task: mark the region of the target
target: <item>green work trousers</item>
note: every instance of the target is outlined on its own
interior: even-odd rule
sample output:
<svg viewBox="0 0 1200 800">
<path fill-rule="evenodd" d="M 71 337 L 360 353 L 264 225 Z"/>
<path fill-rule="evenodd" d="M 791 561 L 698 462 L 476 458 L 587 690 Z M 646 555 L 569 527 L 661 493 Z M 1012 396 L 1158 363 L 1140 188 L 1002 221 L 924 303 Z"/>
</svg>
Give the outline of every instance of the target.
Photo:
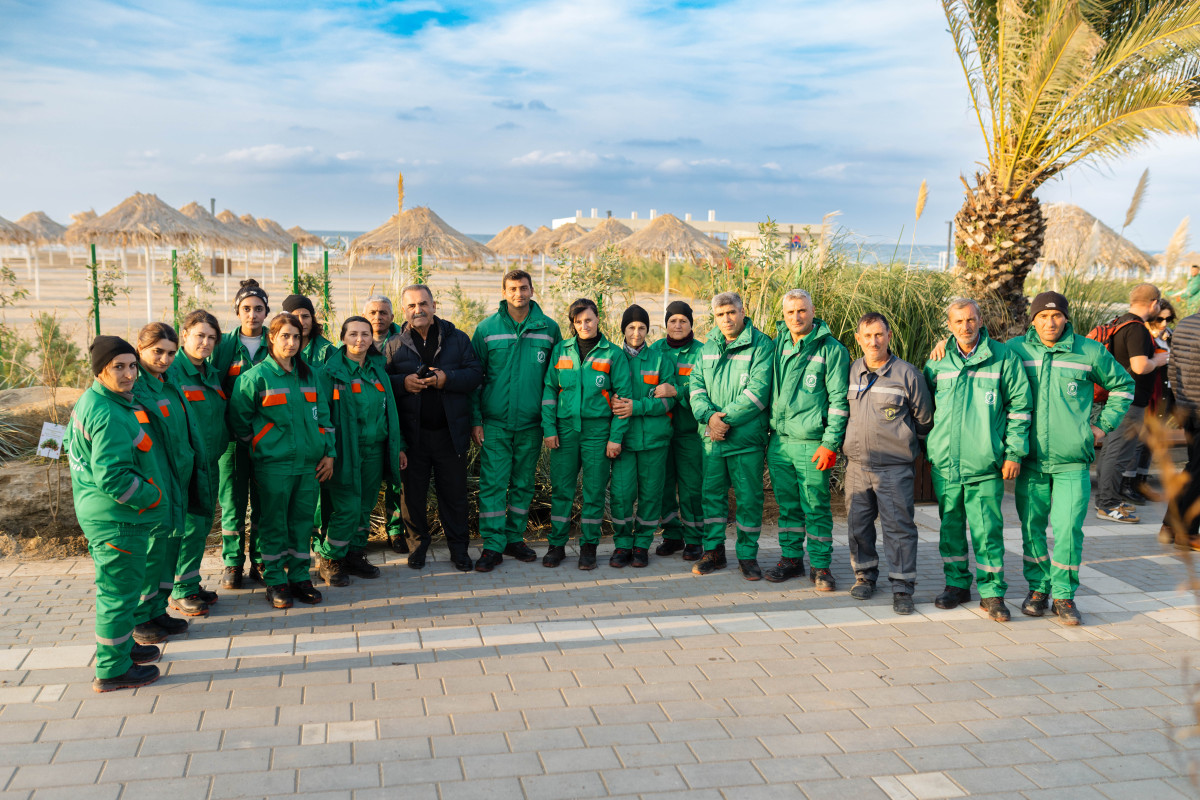
<svg viewBox="0 0 1200 800">
<path fill-rule="evenodd" d="M 172 596 L 177 599 L 187 597 L 198 593 L 201 587 L 201 566 L 207 543 L 207 538 L 212 528 L 213 515 L 210 511 L 208 515 L 187 514 L 184 535 L 180 541 L 177 562 L 174 570 Z"/>
<path fill-rule="evenodd" d="M 96 677 L 103 679 L 122 675 L 132 667 L 131 651 L 134 643 L 132 637 L 139 600 L 146 572 L 146 557 L 150 540 L 149 526 L 107 524 L 102 528 L 80 520 L 95 566 L 96 604 L 95 632 L 97 643 L 95 666 Z"/>
<path fill-rule="evenodd" d="M 1083 532 L 1082 526 L 1089 507 L 1091 489 L 1089 473 L 1087 469 L 1053 473 L 1042 473 L 1024 466 L 1016 481 L 1015 498 L 1022 529 L 1024 571 L 1030 590 L 1051 594 L 1054 599 L 1073 599 L 1079 583 L 1079 571 L 1082 561 Z M 1054 533 L 1053 553 L 1048 552 L 1046 532 L 1048 522 Z"/>
<path fill-rule="evenodd" d="M 537 467 L 542 445 L 542 434 L 539 426 L 513 432 L 493 423 L 483 422 L 484 442 L 480 451 L 479 486 L 479 515 L 478 526 L 483 548 L 502 553 L 508 544 L 523 542 L 530 504 L 534 495 Z"/>
<path fill-rule="evenodd" d="M 710 451 L 705 451 L 703 477 L 703 548 L 707 551 L 725 543 L 728 514 L 728 491 L 732 485 L 736 499 L 736 555 L 739 560 L 751 560 L 757 557 L 759 536 L 761 531 L 764 497 L 763 475 L 764 450 L 757 450 L 726 456 L 717 455 Z"/>
<path fill-rule="evenodd" d="M 660 447 L 636 451 L 624 450 L 612 464 L 611 501 L 614 531 L 613 540 L 615 548 L 649 548 L 661 517 L 665 468 L 669 445 Z"/>
<path fill-rule="evenodd" d="M 784 558 L 803 558 L 807 536 L 810 563 L 813 568 L 830 568 L 832 555 L 832 520 L 828 472 L 819 471 L 811 459 L 821 445 L 820 441 L 788 440 L 777 434 L 772 436 L 768 445 L 766 460 L 776 501 L 779 508 L 778 535 Z"/>
<path fill-rule="evenodd" d="M 550 472 L 552 489 L 551 512 L 551 530 L 547 539 L 552 547 L 566 545 L 570 531 L 570 521 L 579 477 L 582 472 L 582 499 L 580 544 L 598 544 L 601 538 L 606 496 L 610 474 L 611 462 L 606 453 L 610 423 L 609 419 L 597 420 L 582 419 L 581 432 L 565 431 L 559 434 L 559 447 L 551 451 Z"/>
<path fill-rule="evenodd" d="M 244 553 L 248 545 L 251 562 L 262 564 L 258 539 L 258 531 L 261 513 L 257 487 L 252 479 L 253 471 L 248 447 L 239 443 L 231 443 L 219 460 L 220 483 L 218 489 L 218 498 L 221 509 L 222 551 L 224 565 L 228 567 L 244 567 Z M 250 529 L 247 537 L 246 520 L 248 504 L 250 508 Z"/>
<path fill-rule="evenodd" d="M 674 435 L 667 451 L 663 484 L 662 519 L 663 539 L 684 541 L 688 544 L 700 544 L 702 539 L 702 522 L 703 516 L 702 499 L 704 449 L 700 434 L 690 434 Z"/>
<path fill-rule="evenodd" d="M 936 470 L 932 470 L 932 479 L 941 521 L 939 547 L 947 587 L 970 589 L 972 579 L 968 566 L 968 549 L 967 528 L 970 528 L 970 544 L 975 553 L 976 573 L 975 578 L 981 598 L 1004 597 L 1007 587 L 1004 575 L 1003 517 L 1000 509 L 1005 486 L 999 476 L 971 483 L 949 482 Z"/>
<path fill-rule="evenodd" d="M 142 588 L 135 617 L 136 624 L 142 624 L 166 612 L 167 602 L 173 589 L 175 570 L 178 560 L 182 538 L 170 530 L 162 529 L 153 531 L 149 539 Z"/>
<path fill-rule="evenodd" d="M 262 503 L 263 512 L 259 530 L 259 548 L 261 552 L 264 583 L 269 586 L 297 583 L 310 579 L 310 544 L 319 483 L 312 472 L 301 475 L 264 475 L 258 469 L 254 476 Z"/>
<path fill-rule="evenodd" d="M 376 504 L 384 471 L 387 447 L 385 443 L 359 446 L 360 474 L 360 484 L 349 484 L 330 482 L 320 485 L 329 487 L 328 497 L 331 510 L 324 537 L 314 540 L 314 551 L 324 559 L 337 560 L 344 558 L 349 552 L 365 550 L 369 536 L 371 514 Z"/>
</svg>

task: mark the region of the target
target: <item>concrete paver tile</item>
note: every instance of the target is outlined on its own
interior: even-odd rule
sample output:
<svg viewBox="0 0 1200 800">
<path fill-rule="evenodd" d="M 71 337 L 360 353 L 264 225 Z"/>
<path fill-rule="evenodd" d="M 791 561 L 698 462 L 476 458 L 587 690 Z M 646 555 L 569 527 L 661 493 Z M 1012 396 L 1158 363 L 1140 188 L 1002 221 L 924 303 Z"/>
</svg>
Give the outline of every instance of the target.
<svg viewBox="0 0 1200 800">
<path fill-rule="evenodd" d="M 643 794 L 673 790 L 682 790 L 688 787 L 678 769 L 673 766 L 654 766 L 639 768 L 628 768 L 605 773 L 603 777 L 610 793 L 620 794 L 624 793 Z"/>
<path fill-rule="evenodd" d="M 401 762 L 384 762 L 382 766 L 383 782 L 385 786 L 395 786 L 447 781 L 463 780 L 462 767 L 458 758 L 430 758 L 421 760 L 408 760 Z"/>
<path fill-rule="evenodd" d="M 560 800 L 565 797 L 578 798 L 605 797 L 608 791 L 600 774 L 596 772 L 574 772 L 541 776 L 530 776 L 521 778 L 526 800 Z"/>
<path fill-rule="evenodd" d="M 438 787 L 442 800 L 524 800 L 524 791 L 518 778 L 497 778 L 457 782 L 440 782 Z"/>
<path fill-rule="evenodd" d="M 769 784 L 781 784 L 789 782 L 797 782 L 804 784 L 810 781 L 837 778 L 839 774 L 826 759 L 820 756 L 803 756 L 787 758 L 756 758 L 753 763 Z"/>
<path fill-rule="evenodd" d="M 42 787 L 69 786 L 81 786 L 94 784 L 105 762 L 96 760 L 74 762 L 67 768 L 52 764 L 24 765 L 18 767 L 16 772 L 8 782 L 8 789 L 36 789 Z"/>
<path fill-rule="evenodd" d="M 893 752 L 885 751 L 861 752 L 845 754 L 830 754 L 825 757 L 833 767 L 846 778 L 904 774 L 912 771 L 904 761 Z"/>
<path fill-rule="evenodd" d="M 256 797 L 266 795 L 295 795 L 297 791 L 297 771 L 290 769 L 273 769 L 269 771 L 215 775 L 212 780 L 212 792 L 215 797 L 227 798 Z M 309 791 L 302 786 L 300 791 Z"/>
<path fill-rule="evenodd" d="M 601 771 L 621 768 L 621 763 L 618 759 L 615 751 L 610 747 L 594 748 L 550 750 L 540 754 L 543 768 L 546 773 L 570 773 L 584 771 Z"/>
<path fill-rule="evenodd" d="M 1013 767 L 986 767 L 983 768 L 948 770 L 947 775 L 971 794 L 1000 791 L 1020 790 L 1036 788 L 1035 784 Z"/>
<path fill-rule="evenodd" d="M 206 800 L 209 795 L 211 779 L 207 777 L 191 777 L 179 779 L 138 781 L 125 784 L 121 795 L 122 799 L 143 800 L 160 800 L 164 797 L 169 797 L 173 800 Z"/>
</svg>

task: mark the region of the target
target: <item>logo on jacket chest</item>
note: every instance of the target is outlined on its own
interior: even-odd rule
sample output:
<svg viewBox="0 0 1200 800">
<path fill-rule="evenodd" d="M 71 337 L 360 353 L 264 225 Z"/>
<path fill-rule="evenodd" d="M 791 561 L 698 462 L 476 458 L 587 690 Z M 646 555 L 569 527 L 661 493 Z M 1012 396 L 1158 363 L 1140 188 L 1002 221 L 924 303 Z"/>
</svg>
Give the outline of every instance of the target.
<svg viewBox="0 0 1200 800">
<path fill-rule="evenodd" d="M 747 386 L 749 378 L 748 372 L 740 376 L 739 380 L 741 386 Z"/>
<path fill-rule="evenodd" d="M 891 407 L 887 407 L 883 409 L 883 416 L 886 421 L 894 421 L 897 417 L 899 412 L 897 408 Z"/>
<path fill-rule="evenodd" d="M 604 376 L 600 375 L 595 378 L 595 385 L 598 387 L 603 388 L 605 384 L 605 380 Z"/>
<path fill-rule="evenodd" d="M 806 388 L 812 389 L 816 387 L 817 383 L 817 375 L 807 375 L 804 381 Z"/>
<path fill-rule="evenodd" d="M 545 363 L 547 359 L 546 351 L 542 350 L 538 350 L 536 356 L 537 361 L 540 363 Z"/>
<path fill-rule="evenodd" d="M 1069 396 L 1076 396 L 1078 391 L 1078 384 L 1073 381 L 1066 384 L 1066 390 Z"/>
<path fill-rule="evenodd" d="M 985 401 L 987 405 L 991 406 L 995 405 L 996 399 L 996 391 L 988 391 L 985 395 Z"/>
</svg>

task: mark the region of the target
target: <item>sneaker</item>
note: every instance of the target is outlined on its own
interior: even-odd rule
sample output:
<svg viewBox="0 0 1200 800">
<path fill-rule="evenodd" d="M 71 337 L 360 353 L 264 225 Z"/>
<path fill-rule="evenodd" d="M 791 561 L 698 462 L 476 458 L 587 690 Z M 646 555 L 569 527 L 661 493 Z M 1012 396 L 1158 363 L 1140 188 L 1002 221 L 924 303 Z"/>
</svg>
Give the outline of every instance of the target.
<svg viewBox="0 0 1200 800">
<path fill-rule="evenodd" d="M 836 591 L 836 581 L 829 568 L 811 568 L 809 576 L 817 591 L 828 592 Z"/>
<path fill-rule="evenodd" d="M 669 556 L 684 550 L 685 546 L 682 539 L 669 539 L 664 537 L 662 541 L 655 550 L 655 554 L 661 557 Z"/>
<path fill-rule="evenodd" d="M 753 582 L 763 580 L 763 572 L 756 559 L 739 559 L 738 562 L 741 571 L 746 580 Z"/>
<path fill-rule="evenodd" d="M 597 544 L 593 543 L 589 544 L 580 544 L 580 552 L 578 560 L 578 569 L 583 570 L 593 570 L 596 566 L 596 558 Z"/>
<path fill-rule="evenodd" d="M 647 548 L 643 548 L 633 547 L 631 557 L 631 566 L 635 568 L 643 568 L 648 566 L 649 561 Z"/>
<path fill-rule="evenodd" d="M 330 587 L 343 587 L 350 585 L 350 580 L 343 567 L 343 561 L 336 559 L 329 559 L 318 557 L 316 561 L 317 575 Z"/>
<path fill-rule="evenodd" d="M 704 553 L 702 545 L 698 544 L 688 544 L 683 547 L 682 558 L 685 561 L 692 562 L 700 560 Z"/>
<path fill-rule="evenodd" d="M 1010 613 L 1002 597 L 987 597 L 980 600 L 980 608 L 984 609 L 992 620 L 999 622 L 1008 622 L 1012 619 Z"/>
<path fill-rule="evenodd" d="M 260 584 L 265 584 L 262 572 L 262 565 L 257 563 L 252 563 L 248 575 L 249 579 Z"/>
<path fill-rule="evenodd" d="M 146 645 L 159 643 L 165 641 L 168 637 L 167 632 L 161 628 L 152 620 L 145 623 L 135 625 L 132 636 L 136 644 Z"/>
<path fill-rule="evenodd" d="M 220 585 L 222 589 L 233 590 L 240 590 L 243 586 L 243 569 L 240 567 L 232 567 L 226 566 L 224 570 L 221 583 Z"/>
<path fill-rule="evenodd" d="M 127 672 L 120 676 L 102 679 L 98 677 L 93 680 L 92 687 L 95 692 L 101 693 L 144 686 L 154 682 L 160 677 L 160 670 L 155 665 L 138 665 L 134 664 Z"/>
<path fill-rule="evenodd" d="M 934 605 L 940 609 L 952 609 L 971 600 L 971 593 L 969 589 L 958 587 L 946 586 L 944 591 L 935 598 Z"/>
<path fill-rule="evenodd" d="M 723 568 L 727 567 L 727 561 L 724 544 L 722 544 L 713 550 L 705 551 L 702 557 L 693 565 L 692 572 L 697 575 L 706 575 Z"/>
<path fill-rule="evenodd" d="M 374 579 L 380 577 L 380 571 L 378 567 L 370 563 L 364 550 L 352 550 L 342 562 L 342 568 L 351 575 L 365 579 Z"/>
<path fill-rule="evenodd" d="M 286 583 L 280 585 L 268 586 L 266 590 L 266 599 L 271 603 L 274 608 L 281 609 L 293 608 L 293 602 L 291 594 Z"/>
<path fill-rule="evenodd" d="M 323 599 L 322 595 L 314 586 L 311 580 L 306 580 L 294 583 L 290 582 L 287 587 L 294 600 L 307 604 L 313 605 L 321 603 Z"/>
<path fill-rule="evenodd" d="M 542 561 L 543 566 L 551 568 L 558 567 L 565 558 L 565 547 L 551 545 L 545 554 Z"/>
<path fill-rule="evenodd" d="M 859 600 L 869 600 L 873 595 L 876 588 L 876 582 L 869 580 L 864 577 L 856 577 L 856 581 L 850 592 L 850 596 Z"/>
<path fill-rule="evenodd" d="M 209 612 L 208 603 L 197 593 L 181 598 L 171 597 L 168 602 L 168 607 L 186 616 L 207 616 Z"/>
<path fill-rule="evenodd" d="M 1047 593 L 1036 591 L 1030 591 L 1027 595 L 1021 606 L 1022 613 L 1028 616 L 1040 617 L 1043 616 L 1049 605 L 1049 601 Z"/>
<path fill-rule="evenodd" d="M 490 572 L 497 566 L 503 562 L 503 555 L 499 552 L 488 549 L 484 549 L 475 564 L 474 569 L 479 572 Z"/>
<path fill-rule="evenodd" d="M 530 563 L 537 560 L 536 552 L 524 542 L 510 542 L 505 548 L 502 554 L 512 557 L 519 561 L 526 563 Z"/>
<path fill-rule="evenodd" d="M 1140 518 L 1125 506 L 1119 505 L 1109 509 L 1096 508 L 1096 516 L 1101 519 L 1108 521 L 1131 524 L 1140 522 Z"/>
<path fill-rule="evenodd" d="M 893 594 L 893 609 L 895 613 L 902 615 L 911 615 L 915 610 L 915 606 L 911 594 L 902 592 L 898 592 Z"/>
<path fill-rule="evenodd" d="M 402 535 L 398 535 L 394 536 L 389 536 L 389 545 L 393 551 L 398 554 L 408 554 L 410 551 L 409 545 L 406 537 Z"/>
<path fill-rule="evenodd" d="M 161 656 L 161 649 L 152 645 L 143 645 L 135 643 L 131 651 L 131 659 L 135 665 L 147 664 L 158 660 Z"/>
<path fill-rule="evenodd" d="M 779 560 L 775 566 L 768 569 L 764 576 L 768 582 L 782 582 L 805 574 L 804 564 L 802 558 L 784 557 Z"/>
<path fill-rule="evenodd" d="M 609 566 L 616 568 L 623 568 L 627 566 L 631 563 L 631 550 L 623 548 L 616 548 L 610 557 Z"/>
<path fill-rule="evenodd" d="M 1082 625 L 1082 618 L 1073 600 L 1069 599 L 1054 599 L 1052 607 L 1054 612 L 1058 617 L 1062 624 L 1070 626 Z"/>
<path fill-rule="evenodd" d="M 170 616 L 165 612 L 149 621 L 159 626 L 167 635 L 176 635 L 181 634 L 187 631 L 189 624 L 186 620 L 176 618 Z"/>
<path fill-rule="evenodd" d="M 201 587 L 198 592 L 199 595 L 204 602 L 211 606 L 217 603 L 220 596 L 215 592 L 207 590 Z"/>
</svg>

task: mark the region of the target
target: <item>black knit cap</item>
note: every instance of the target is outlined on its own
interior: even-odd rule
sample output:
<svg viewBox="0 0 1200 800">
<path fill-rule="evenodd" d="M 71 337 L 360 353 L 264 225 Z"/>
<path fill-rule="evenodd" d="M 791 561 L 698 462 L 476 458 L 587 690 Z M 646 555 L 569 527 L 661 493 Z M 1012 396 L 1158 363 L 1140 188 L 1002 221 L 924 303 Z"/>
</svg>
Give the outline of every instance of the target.
<svg viewBox="0 0 1200 800">
<path fill-rule="evenodd" d="M 1069 319 L 1069 309 L 1067 299 L 1061 294 L 1057 292 L 1049 291 L 1038 294 L 1033 301 L 1030 312 L 1030 319 L 1035 318 L 1040 312 L 1048 310 L 1055 310 L 1060 312 Z"/>
<path fill-rule="evenodd" d="M 316 316 L 314 305 L 308 297 L 303 295 L 293 294 L 284 299 L 282 306 L 283 310 L 289 312 L 293 312 L 297 309 L 304 308 L 314 317 Z"/>
<path fill-rule="evenodd" d="M 639 305 L 635 304 L 629 307 L 624 311 L 621 322 L 622 334 L 631 322 L 642 322 L 649 331 L 649 316 L 645 309 Z"/>
<path fill-rule="evenodd" d="M 119 336 L 99 335 L 93 340 L 89 348 L 92 369 L 95 376 L 99 376 L 108 364 L 119 355 L 126 354 L 137 356 L 137 352 L 133 345 Z"/>
<path fill-rule="evenodd" d="M 693 311 L 689 304 L 681 300 L 677 300 L 672 302 L 667 306 L 665 314 L 664 322 L 669 322 L 670 318 L 675 315 L 681 315 L 685 316 L 690 324 L 693 324 Z"/>
</svg>

